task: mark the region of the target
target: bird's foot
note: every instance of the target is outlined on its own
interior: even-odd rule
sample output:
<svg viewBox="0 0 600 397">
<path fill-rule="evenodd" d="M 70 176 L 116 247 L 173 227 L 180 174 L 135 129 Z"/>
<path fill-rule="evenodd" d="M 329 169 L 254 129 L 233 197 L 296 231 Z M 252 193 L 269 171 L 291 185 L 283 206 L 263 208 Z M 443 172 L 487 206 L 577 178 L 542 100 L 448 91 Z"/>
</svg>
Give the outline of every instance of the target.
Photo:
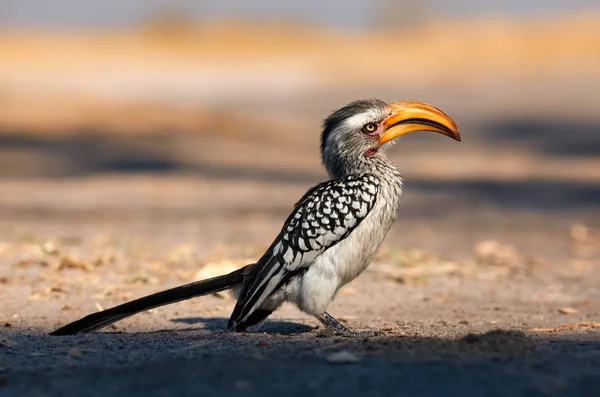
<svg viewBox="0 0 600 397">
<path fill-rule="evenodd" d="M 349 329 L 345 326 L 338 320 L 326 312 L 316 318 L 325 326 L 325 330 L 319 334 L 324 336 L 328 336 L 337 335 L 347 337 L 355 337 L 360 338 L 367 337 L 384 336 L 384 332 L 371 330 L 367 331 L 353 331 Z"/>
<path fill-rule="evenodd" d="M 340 336 L 355 338 L 375 337 L 382 336 L 386 336 L 384 335 L 386 334 L 381 331 L 374 330 L 358 331 L 354 331 L 347 329 L 345 330 L 347 331 L 337 331 Z"/>
</svg>

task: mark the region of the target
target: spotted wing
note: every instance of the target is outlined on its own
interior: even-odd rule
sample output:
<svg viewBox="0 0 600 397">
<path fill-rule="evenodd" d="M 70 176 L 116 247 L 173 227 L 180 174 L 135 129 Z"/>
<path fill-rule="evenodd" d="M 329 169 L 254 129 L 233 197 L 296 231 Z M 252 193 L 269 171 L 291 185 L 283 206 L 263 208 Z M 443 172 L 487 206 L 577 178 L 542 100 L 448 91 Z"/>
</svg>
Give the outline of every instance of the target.
<svg viewBox="0 0 600 397">
<path fill-rule="evenodd" d="M 279 235 L 248 276 L 229 323 L 230 329 L 240 325 L 260 306 L 262 302 L 293 275 L 308 268 L 317 256 L 347 237 L 371 211 L 377 199 L 380 187 L 378 179 L 371 174 L 358 174 L 322 183 L 308 191 L 298 203 L 286 221 Z"/>
</svg>

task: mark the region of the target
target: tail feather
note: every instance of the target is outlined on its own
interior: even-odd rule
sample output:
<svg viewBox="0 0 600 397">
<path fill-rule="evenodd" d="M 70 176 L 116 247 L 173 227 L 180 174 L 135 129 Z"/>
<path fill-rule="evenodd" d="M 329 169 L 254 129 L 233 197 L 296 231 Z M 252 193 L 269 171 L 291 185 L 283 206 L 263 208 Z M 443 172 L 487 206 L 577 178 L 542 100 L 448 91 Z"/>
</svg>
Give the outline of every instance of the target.
<svg viewBox="0 0 600 397">
<path fill-rule="evenodd" d="M 81 319 L 66 325 L 50 333 L 50 335 L 71 335 L 79 333 L 85 333 L 97 330 L 140 312 L 161 306 L 228 289 L 243 282 L 248 266 L 228 274 L 184 285 L 163 291 L 134 300 L 103 311 L 91 314 Z"/>
</svg>

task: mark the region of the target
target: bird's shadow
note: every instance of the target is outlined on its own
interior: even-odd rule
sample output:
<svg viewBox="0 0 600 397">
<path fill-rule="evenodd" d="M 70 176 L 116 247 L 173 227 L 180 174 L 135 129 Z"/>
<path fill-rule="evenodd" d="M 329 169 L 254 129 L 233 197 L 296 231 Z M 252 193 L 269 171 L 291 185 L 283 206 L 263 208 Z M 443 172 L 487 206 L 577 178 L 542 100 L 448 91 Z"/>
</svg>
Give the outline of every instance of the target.
<svg viewBox="0 0 600 397">
<path fill-rule="evenodd" d="M 298 334 L 310 332 L 314 330 L 314 327 L 304 324 L 283 320 L 272 320 L 268 319 L 260 329 L 260 332 L 264 332 L 272 334 L 283 334 L 287 335 L 292 334 Z M 193 325 L 200 324 L 202 325 L 201 329 L 213 331 L 227 330 L 227 325 L 228 319 L 223 317 L 216 318 L 212 317 L 186 317 L 173 319 L 171 321 L 175 323 L 181 323 Z"/>
</svg>

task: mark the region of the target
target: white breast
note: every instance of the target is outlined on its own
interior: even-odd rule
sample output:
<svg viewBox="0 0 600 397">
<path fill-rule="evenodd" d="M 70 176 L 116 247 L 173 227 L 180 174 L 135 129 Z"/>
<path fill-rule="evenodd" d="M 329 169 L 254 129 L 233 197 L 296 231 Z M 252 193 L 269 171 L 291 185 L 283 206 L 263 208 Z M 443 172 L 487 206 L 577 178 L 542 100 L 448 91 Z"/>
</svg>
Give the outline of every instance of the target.
<svg viewBox="0 0 600 397">
<path fill-rule="evenodd" d="M 291 283 L 285 291 L 286 299 L 296 304 L 302 311 L 314 315 L 322 314 L 333 299 L 340 288 L 351 281 L 363 272 L 371 262 L 395 219 L 400 199 L 401 191 L 398 187 L 383 190 L 377 202 L 369 214 L 357 228 L 353 231 L 342 241 L 318 256 L 303 276 Z"/>
</svg>

